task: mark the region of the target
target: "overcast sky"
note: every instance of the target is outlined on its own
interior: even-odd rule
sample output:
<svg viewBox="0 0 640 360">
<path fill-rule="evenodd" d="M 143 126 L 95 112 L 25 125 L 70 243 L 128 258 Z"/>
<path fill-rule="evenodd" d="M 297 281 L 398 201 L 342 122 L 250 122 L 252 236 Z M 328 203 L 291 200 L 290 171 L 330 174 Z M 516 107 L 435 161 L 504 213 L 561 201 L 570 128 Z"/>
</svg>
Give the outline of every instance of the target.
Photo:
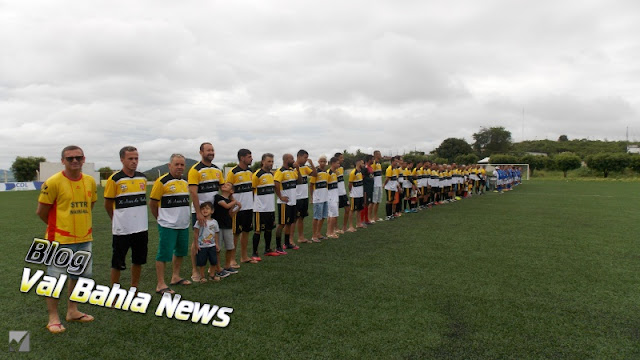
<svg viewBox="0 0 640 360">
<path fill-rule="evenodd" d="M 573 138 L 624 140 L 628 125 L 631 140 L 640 140 L 640 1 L 469 1 L 370 1 L 158 1 L 22 1 L 0 0 L 0 168 L 9 168 L 16 156 L 42 156 L 58 162 L 60 149 L 69 143 L 83 146 L 88 162 L 119 168 L 118 149 L 129 144 L 139 147 L 141 171 L 167 161 L 170 154 L 176 151 L 197 159 L 199 143 L 210 140 L 216 148 L 216 164 L 233 161 L 239 148 L 250 148 L 256 159 L 264 152 L 281 153 L 307 149 L 313 158 L 345 149 L 380 150 L 385 154 L 414 150 L 431 151 L 449 136 L 469 140 L 483 126 L 505 126 L 515 140 Z"/>
</svg>

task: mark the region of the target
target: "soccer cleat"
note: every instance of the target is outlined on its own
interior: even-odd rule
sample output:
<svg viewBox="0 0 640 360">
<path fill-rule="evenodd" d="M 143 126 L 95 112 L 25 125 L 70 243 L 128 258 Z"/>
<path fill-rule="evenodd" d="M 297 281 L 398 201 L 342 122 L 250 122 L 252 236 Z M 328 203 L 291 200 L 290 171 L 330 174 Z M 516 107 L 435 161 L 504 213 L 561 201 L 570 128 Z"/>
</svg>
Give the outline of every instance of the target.
<svg viewBox="0 0 640 360">
<path fill-rule="evenodd" d="M 279 256 L 279 254 L 273 250 L 271 249 L 270 249 L 266 251 L 264 255 L 267 256 Z"/>
<path fill-rule="evenodd" d="M 281 248 L 277 248 L 276 251 L 277 254 L 280 255 L 285 255 L 288 253 Z"/>
<path fill-rule="evenodd" d="M 409 213 L 411 211 L 409 209 L 405 209 L 404 211 L 405 213 Z"/>
<path fill-rule="evenodd" d="M 257 261 L 262 261 L 262 259 L 256 254 L 254 254 L 251 258 L 252 260 Z"/>
</svg>

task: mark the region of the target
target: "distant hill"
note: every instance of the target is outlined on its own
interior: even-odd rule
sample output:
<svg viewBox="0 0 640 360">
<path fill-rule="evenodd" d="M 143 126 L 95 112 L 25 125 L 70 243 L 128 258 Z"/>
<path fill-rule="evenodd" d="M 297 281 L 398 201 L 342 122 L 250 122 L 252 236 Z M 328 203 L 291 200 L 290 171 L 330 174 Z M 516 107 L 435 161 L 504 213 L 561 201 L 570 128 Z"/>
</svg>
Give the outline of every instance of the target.
<svg viewBox="0 0 640 360">
<path fill-rule="evenodd" d="M 165 162 L 165 164 L 155 167 L 144 172 L 148 179 L 149 180 L 156 180 L 159 176 L 169 172 L 168 166 Z M 199 161 L 194 159 L 186 158 L 186 167 L 183 176 L 186 179 L 188 171 L 191 167 Z"/>
<path fill-rule="evenodd" d="M 9 170 L 0 169 L 0 182 L 5 182 L 5 173 L 6 175 L 6 182 L 14 182 L 15 180 L 12 172 Z"/>
</svg>

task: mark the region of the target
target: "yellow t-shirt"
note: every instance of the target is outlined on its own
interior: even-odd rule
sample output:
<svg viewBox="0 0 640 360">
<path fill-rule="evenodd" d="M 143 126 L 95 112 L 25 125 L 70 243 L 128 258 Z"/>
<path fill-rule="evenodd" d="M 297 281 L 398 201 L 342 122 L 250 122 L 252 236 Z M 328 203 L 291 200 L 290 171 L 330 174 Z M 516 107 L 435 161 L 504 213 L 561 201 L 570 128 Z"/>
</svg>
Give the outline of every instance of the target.
<svg viewBox="0 0 640 360">
<path fill-rule="evenodd" d="M 45 239 L 58 242 L 62 244 L 71 244 L 92 241 L 92 203 L 97 202 L 96 184 L 94 178 L 83 173 L 79 180 L 72 180 L 66 177 L 62 171 L 46 180 L 42 186 L 38 201 L 43 204 L 53 205 L 49 211 L 47 228 Z"/>
</svg>

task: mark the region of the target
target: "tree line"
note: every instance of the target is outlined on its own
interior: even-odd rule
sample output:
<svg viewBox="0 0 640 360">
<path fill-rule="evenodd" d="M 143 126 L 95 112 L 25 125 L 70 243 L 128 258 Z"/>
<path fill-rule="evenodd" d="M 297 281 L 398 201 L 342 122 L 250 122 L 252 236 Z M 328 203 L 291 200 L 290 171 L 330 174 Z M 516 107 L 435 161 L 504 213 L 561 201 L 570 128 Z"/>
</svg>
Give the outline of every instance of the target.
<svg viewBox="0 0 640 360">
<path fill-rule="evenodd" d="M 491 163 L 529 163 L 531 174 L 538 169 L 561 170 L 566 175 L 569 170 L 580 168 L 584 162 L 589 168 L 601 172 L 606 178 L 612 172 L 620 172 L 627 168 L 640 172 L 640 155 L 631 155 L 626 153 L 628 143 L 623 141 L 615 141 L 579 139 L 570 140 L 567 135 L 560 135 L 558 140 L 528 140 L 513 144 L 511 133 L 503 127 L 481 127 L 479 131 L 472 135 L 473 143 L 469 143 L 463 138 L 447 138 L 435 149 L 429 153 L 422 151 L 413 151 L 403 154 L 404 158 L 413 162 L 428 161 L 439 163 L 473 164 L 489 156 Z M 18 156 L 11 167 L 16 181 L 32 181 L 36 178 L 40 162 L 46 161 L 44 157 L 22 157 Z M 344 150 L 344 168 L 354 168 L 357 160 L 363 160 L 367 154 L 358 149 L 354 154 Z M 114 171 L 108 167 L 98 169 L 104 180 Z M 148 171 L 147 175 L 156 178 L 158 170 L 155 168 Z M 252 169 L 260 168 L 260 161 L 255 161 Z M 547 154 L 547 156 L 531 155 L 531 152 Z M 234 166 L 237 164 L 232 162 L 223 166 Z"/>
</svg>

